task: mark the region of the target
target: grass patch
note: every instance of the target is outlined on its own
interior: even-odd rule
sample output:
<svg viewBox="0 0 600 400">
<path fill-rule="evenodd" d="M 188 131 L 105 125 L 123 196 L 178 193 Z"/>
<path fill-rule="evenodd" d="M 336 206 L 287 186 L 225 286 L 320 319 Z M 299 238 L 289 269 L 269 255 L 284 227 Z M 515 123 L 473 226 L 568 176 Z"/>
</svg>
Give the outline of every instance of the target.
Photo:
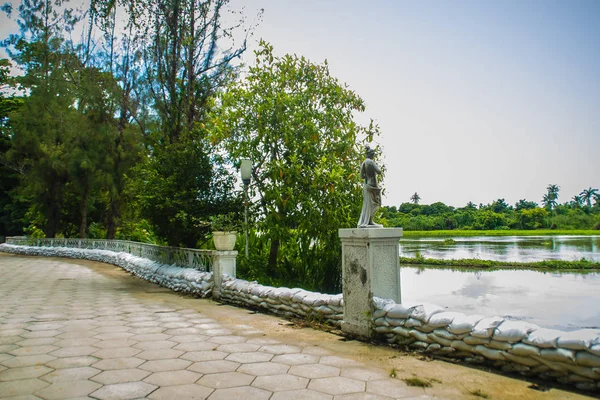
<svg viewBox="0 0 600 400">
<path fill-rule="evenodd" d="M 488 399 L 489 397 L 489 395 L 488 395 L 480 390 L 481 389 L 476 389 L 478 390 L 469 391 L 470 394 L 474 396 L 483 398 Z"/>
<path fill-rule="evenodd" d="M 421 379 L 417 377 L 412 377 L 414 378 L 407 378 L 402 380 L 409 386 L 414 387 L 420 387 L 425 388 L 432 387 L 432 386 L 431 382 Z"/>
<path fill-rule="evenodd" d="M 390 377 L 392 378 L 396 378 L 397 376 L 397 372 L 396 368 L 392 368 L 389 374 Z"/>
<path fill-rule="evenodd" d="M 600 230 L 552 230 L 546 229 L 548 230 L 444 230 L 422 231 L 403 231 L 403 237 L 428 236 L 454 236 L 458 237 L 463 236 L 467 237 L 470 236 L 541 236 L 550 235 L 554 236 L 561 235 L 583 235 L 587 236 L 592 235 L 600 235 Z"/>
<path fill-rule="evenodd" d="M 422 265 L 432 267 L 461 267 L 475 269 L 517 269 L 552 270 L 600 270 L 600 262 L 595 262 L 584 259 L 572 261 L 556 260 L 551 260 L 532 262 L 517 262 L 474 259 L 436 259 L 419 256 L 415 258 L 405 257 L 399 257 L 400 264 L 409 265 Z"/>
</svg>

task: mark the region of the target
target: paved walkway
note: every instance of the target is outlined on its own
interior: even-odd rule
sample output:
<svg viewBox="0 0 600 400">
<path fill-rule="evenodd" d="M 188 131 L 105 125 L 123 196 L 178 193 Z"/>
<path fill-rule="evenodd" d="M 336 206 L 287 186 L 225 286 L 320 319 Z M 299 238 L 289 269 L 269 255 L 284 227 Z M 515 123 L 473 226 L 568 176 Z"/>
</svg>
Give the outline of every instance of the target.
<svg viewBox="0 0 600 400">
<path fill-rule="evenodd" d="M 390 378 L 391 370 L 369 366 L 348 356 L 341 356 L 325 346 L 302 340 L 302 335 L 320 337 L 321 332 L 283 334 L 291 329 L 284 320 L 262 315 L 252 315 L 247 311 L 219 305 L 211 301 L 186 298 L 133 277 L 110 265 L 82 261 L 20 257 L 0 253 L 0 398 L 43 399 L 93 398 L 98 399 L 239 399 L 353 399 L 462 398 L 470 395 L 453 386 L 436 384 L 431 388 L 409 387 L 403 380 Z M 328 347 L 346 346 L 351 354 L 353 344 L 329 338 L 336 344 Z"/>
</svg>

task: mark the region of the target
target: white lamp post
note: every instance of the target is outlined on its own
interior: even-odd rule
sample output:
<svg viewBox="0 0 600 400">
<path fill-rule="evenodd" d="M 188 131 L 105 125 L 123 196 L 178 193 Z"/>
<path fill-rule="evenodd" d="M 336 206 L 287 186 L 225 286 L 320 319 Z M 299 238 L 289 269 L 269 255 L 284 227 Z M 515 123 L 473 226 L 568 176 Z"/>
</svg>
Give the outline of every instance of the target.
<svg viewBox="0 0 600 400">
<path fill-rule="evenodd" d="M 245 204 L 245 255 L 248 260 L 249 255 L 248 250 L 248 187 L 250 183 L 251 179 L 252 168 L 252 164 L 250 159 L 242 159 L 240 168 L 241 172 L 242 181 L 244 185 L 245 199 L 244 206 Z"/>
</svg>

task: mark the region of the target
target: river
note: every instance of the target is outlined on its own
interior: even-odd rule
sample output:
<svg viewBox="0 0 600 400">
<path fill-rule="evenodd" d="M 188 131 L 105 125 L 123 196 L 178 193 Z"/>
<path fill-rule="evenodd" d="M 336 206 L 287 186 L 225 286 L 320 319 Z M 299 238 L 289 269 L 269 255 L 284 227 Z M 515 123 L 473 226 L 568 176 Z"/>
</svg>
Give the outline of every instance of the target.
<svg viewBox="0 0 600 400">
<path fill-rule="evenodd" d="M 446 307 L 450 311 L 458 311 L 468 314 L 497 315 L 510 319 L 528 321 L 543 327 L 559 329 L 567 331 L 586 328 L 600 328 L 600 272 L 566 272 L 519 270 L 473 271 L 401 266 L 402 301 L 408 305 L 426 302 Z M 414 257 L 417 252 L 428 258 L 452 259 L 475 258 L 508 261 L 537 261 L 551 259 L 574 260 L 583 258 L 600 262 L 600 236 L 545 236 L 523 237 L 512 236 L 508 237 L 454 237 L 455 244 L 451 244 L 439 237 L 405 238 L 400 241 L 400 256 Z"/>
</svg>

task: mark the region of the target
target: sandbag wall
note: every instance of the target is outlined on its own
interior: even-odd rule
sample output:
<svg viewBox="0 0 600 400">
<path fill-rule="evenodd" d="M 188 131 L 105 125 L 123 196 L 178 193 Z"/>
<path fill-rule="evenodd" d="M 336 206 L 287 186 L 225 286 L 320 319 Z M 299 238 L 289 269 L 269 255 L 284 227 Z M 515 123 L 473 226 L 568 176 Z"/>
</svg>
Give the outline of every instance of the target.
<svg viewBox="0 0 600 400">
<path fill-rule="evenodd" d="M 339 327 L 343 317 L 343 294 L 330 295 L 312 292 L 297 288 L 276 287 L 264 286 L 254 282 L 249 282 L 241 279 L 227 278 L 222 285 L 219 300 L 246 307 L 259 308 L 275 314 L 295 318 L 311 318 L 328 322 Z"/>
<path fill-rule="evenodd" d="M 95 249 L 84 249 L 61 247 L 41 247 L 10 245 L 11 244 L 0 244 L 0 251 L 16 254 L 36 256 L 55 257 L 63 257 L 102 262 L 116 265 L 145 280 L 165 287 L 175 291 L 193 295 L 199 297 L 206 297 L 211 295 L 214 283 L 212 273 L 199 271 L 191 268 L 183 268 L 176 265 L 169 265 L 160 263 L 126 253 Z"/>
<path fill-rule="evenodd" d="M 463 358 L 466 362 L 477 363 L 489 363 L 504 370 L 575 385 L 578 389 L 600 391 L 600 329 L 585 329 L 569 332 L 543 328 L 526 322 L 509 320 L 499 317 L 487 317 L 446 311 L 443 307 L 430 304 L 422 304 L 411 307 L 374 297 L 373 327 L 375 334 L 389 343 L 397 343 L 435 355 Z"/>
</svg>

